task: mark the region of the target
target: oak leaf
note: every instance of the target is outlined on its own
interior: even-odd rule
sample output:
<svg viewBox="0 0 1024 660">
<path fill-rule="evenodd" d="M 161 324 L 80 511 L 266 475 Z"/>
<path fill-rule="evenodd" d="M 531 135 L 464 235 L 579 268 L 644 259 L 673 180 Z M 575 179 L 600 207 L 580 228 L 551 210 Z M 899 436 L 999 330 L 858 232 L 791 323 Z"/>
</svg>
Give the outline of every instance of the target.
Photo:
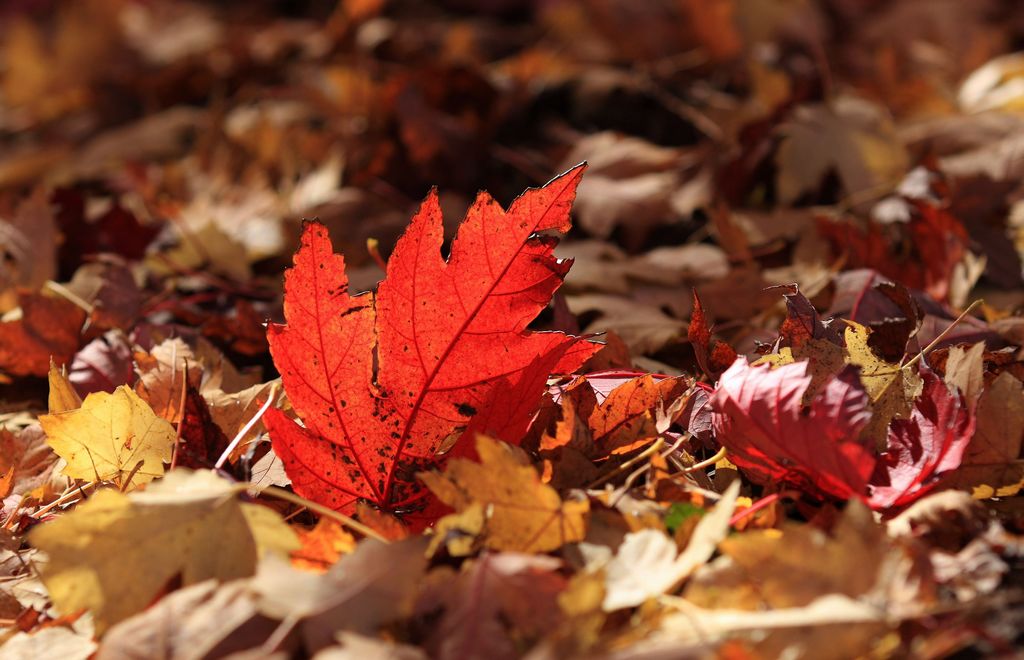
<svg viewBox="0 0 1024 660">
<path fill-rule="evenodd" d="M 483 533 L 483 544 L 492 549 L 525 552 L 546 552 L 583 539 L 586 531 L 586 516 L 589 510 L 589 501 L 571 499 L 564 502 L 553 488 L 543 483 L 523 452 L 517 448 L 479 435 L 476 446 L 480 463 L 464 459 L 455 459 L 449 462 L 445 473 L 421 473 L 420 477 L 441 500 L 461 513 L 475 506 L 483 506 L 488 515 Z"/>
<path fill-rule="evenodd" d="M 107 480 L 125 488 L 129 475 L 133 485 L 138 486 L 164 474 L 164 463 L 170 462 L 176 434 L 170 423 L 156 416 L 147 403 L 126 386 L 120 386 L 113 393 L 99 392 L 90 394 L 79 409 L 56 414 L 42 415 L 39 420 L 50 445 L 67 463 L 64 473 L 70 477 L 88 480 Z"/>
<path fill-rule="evenodd" d="M 556 239 L 539 232 L 569 230 L 569 209 L 583 170 L 582 164 L 539 189 L 527 190 L 506 212 L 485 192 L 477 197 L 453 242 L 447 263 L 440 254 L 443 230 L 437 192 L 429 194 L 388 261 L 387 274 L 376 294 L 350 295 L 343 256 L 335 255 L 323 225 L 307 223 L 293 266 L 285 275 L 285 324 L 267 328 L 271 351 L 290 401 L 305 425 L 301 427 L 274 408 L 263 419 L 297 493 L 338 510 L 351 511 L 358 500 L 367 500 L 388 511 L 415 512 L 423 510 L 427 493 L 412 475 L 436 463 L 435 453 L 446 438 L 462 432 L 476 415 L 483 419 L 472 428 L 515 442 L 527 428 L 549 373 L 573 371 L 598 348 L 587 340 L 556 333 L 526 332 L 526 326 L 546 305 L 572 263 L 552 257 Z"/>
<path fill-rule="evenodd" d="M 142 610 L 177 575 L 186 586 L 212 578 L 227 580 L 253 575 L 260 548 L 297 546 L 292 532 L 269 510 L 276 523 L 268 525 L 264 514 L 250 517 L 244 509 L 260 505 L 239 503 L 231 484 L 209 472 L 175 471 L 143 491 L 125 495 L 110 489 L 101 490 L 71 513 L 32 529 L 28 541 L 48 554 L 49 561 L 42 570 L 42 578 L 56 606 L 65 614 L 88 608 L 93 613 L 98 632 Z"/>
</svg>

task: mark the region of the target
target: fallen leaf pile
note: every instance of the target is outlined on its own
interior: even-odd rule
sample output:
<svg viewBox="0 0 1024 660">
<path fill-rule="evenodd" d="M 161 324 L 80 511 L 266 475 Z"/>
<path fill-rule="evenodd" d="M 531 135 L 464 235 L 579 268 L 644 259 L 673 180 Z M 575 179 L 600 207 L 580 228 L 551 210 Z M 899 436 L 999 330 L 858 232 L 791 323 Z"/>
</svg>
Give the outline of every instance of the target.
<svg viewBox="0 0 1024 660">
<path fill-rule="evenodd" d="M 1024 14 L 1013 1 L 495 0 L 200 3 L 168 0 L 39 0 L 0 8 L 0 659 L 236 658 L 909 658 L 1016 657 L 1024 646 L 1024 145 Z"/>
</svg>

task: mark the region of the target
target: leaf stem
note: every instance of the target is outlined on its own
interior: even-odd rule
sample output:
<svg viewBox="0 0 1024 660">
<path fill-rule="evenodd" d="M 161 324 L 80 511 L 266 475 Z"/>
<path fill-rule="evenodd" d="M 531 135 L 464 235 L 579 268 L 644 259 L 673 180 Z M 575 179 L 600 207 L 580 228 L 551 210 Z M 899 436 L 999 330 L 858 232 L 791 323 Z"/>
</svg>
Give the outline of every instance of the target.
<svg viewBox="0 0 1024 660">
<path fill-rule="evenodd" d="M 237 447 L 245 436 L 265 413 L 276 398 L 276 383 L 272 383 L 267 400 L 256 413 L 238 432 L 221 455 L 215 464 L 215 469 L 220 469 Z"/>
<path fill-rule="evenodd" d="M 687 473 L 693 472 L 715 464 L 716 463 L 726 457 L 727 451 L 723 445 L 718 452 L 711 457 L 683 469 L 682 472 Z"/>
<path fill-rule="evenodd" d="M 754 514 L 781 499 L 798 499 L 803 495 L 798 491 L 792 490 L 788 490 L 771 494 L 758 500 L 749 507 L 733 515 L 729 522 L 729 526 L 734 526 L 743 519 Z"/>
<path fill-rule="evenodd" d="M 303 506 L 323 516 L 331 519 L 369 538 L 373 538 L 384 543 L 390 543 L 390 541 L 375 530 L 347 516 L 329 508 L 304 498 L 296 494 L 274 486 L 265 486 L 260 489 L 261 494 L 266 494 L 300 506 Z"/>
<path fill-rule="evenodd" d="M 170 464 L 171 471 L 176 467 L 179 449 L 181 442 L 186 417 L 185 410 L 188 380 L 188 360 L 186 356 L 183 360 L 183 379 L 178 411 L 179 417 L 176 432 L 176 436 L 172 452 L 172 456 Z"/>
<path fill-rule="evenodd" d="M 587 485 L 585 489 L 592 489 L 603 484 L 629 469 L 634 465 L 656 453 L 664 444 L 664 438 L 658 437 L 657 441 L 641 453 L 625 462 L 612 471 Z"/>
<path fill-rule="evenodd" d="M 984 302 L 983 299 L 978 299 L 973 302 L 946 328 L 931 342 L 914 357 L 902 366 L 908 367 L 912 366 L 921 360 L 925 354 L 929 352 L 937 346 L 966 316 Z"/>
<path fill-rule="evenodd" d="M 93 481 L 77 487 L 71 488 L 55 500 L 32 514 L 34 518 L 38 518 L 64 503 L 68 501 L 74 496 L 81 494 L 84 496 L 84 491 L 97 485 L 97 482 Z"/>
</svg>

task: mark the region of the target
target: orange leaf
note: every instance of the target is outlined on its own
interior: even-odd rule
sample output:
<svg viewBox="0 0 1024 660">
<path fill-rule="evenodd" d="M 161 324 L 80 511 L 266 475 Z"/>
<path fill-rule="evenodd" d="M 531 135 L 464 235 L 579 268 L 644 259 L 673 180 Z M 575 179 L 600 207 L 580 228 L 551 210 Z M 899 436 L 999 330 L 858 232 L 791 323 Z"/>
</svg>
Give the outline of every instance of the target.
<svg viewBox="0 0 1024 660">
<path fill-rule="evenodd" d="M 549 374 L 574 370 L 599 348 L 586 340 L 562 334 L 528 332 L 525 327 L 546 305 L 572 263 L 552 256 L 557 239 L 539 232 L 570 229 L 569 209 L 584 166 L 579 166 L 543 187 L 525 192 L 506 212 L 487 193 L 481 193 L 466 215 L 447 261 L 441 257 L 442 221 L 437 192 L 429 194 L 389 259 L 386 277 L 375 294 L 349 295 L 344 259 L 334 253 L 325 228 L 315 222 L 306 225 L 293 268 L 286 273 L 285 314 L 287 325 L 271 325 L 268 330 L 271 352 L 291 402 L 305 424 L 300 427 L 278 410 L 270 410 L 264 420 L 297 493 L 338 510 L 351 511 L 358 499 L 368 500 L 384 510 L 409 513 L 425 509 L 427 492 L 413 475 L 435 464 L 435 452 L 446 439 L 470 427 L 516 443 L 526 431 Z"/>
</svg>

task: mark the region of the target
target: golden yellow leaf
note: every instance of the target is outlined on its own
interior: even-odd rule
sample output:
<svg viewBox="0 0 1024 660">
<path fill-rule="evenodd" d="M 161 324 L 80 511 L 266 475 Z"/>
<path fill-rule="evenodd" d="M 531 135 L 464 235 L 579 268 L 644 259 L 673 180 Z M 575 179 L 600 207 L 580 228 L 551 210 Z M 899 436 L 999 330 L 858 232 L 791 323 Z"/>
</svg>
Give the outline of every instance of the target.
<svg viewBox="0 0 1024 660">
<path fill-rule="evenodd" d="M 258 553 L 257 533 L 236 497 L 233 485 L 210 472 L 179 469 L 141 492 L 125 495 L 111 489 L 101 490 L 71 513 L 36 527 L 28 536 L 31 544 L 47 553 L 50 561 L 41 569 L 42 578 L 56 607 L 64 614 L 86 609 L 93 613 L 98 633 L 145 608 L 176 575 L 185 586 L 209 579 L 229 580 L 254 574 Z M 266 515 L 275 516 L 279 535 L 288 528 L 268 509 L 258 514 L 260 527 L 267 528 Z M 288 548 L 298 545 L 293 536 Z"/>
<path fill-rule="evenodd" d="M 49 387 L 48 408 L 50 413 L 54 414 L 76 409 L 82 406 L 82 400 L 69 381 L 63 368 L 59 370 L 51 358 L 48 376 Z"/>
<path fill-rule="evenodd" d="M 477 436 L 477 450 L 481 463 L 458 458 L 450 461 L 444 474 L 421 472 L 420 477 L 441 500 L 461 513 L 475 506 L 482 506 L 487 514 L 482 541 L 490 549 L 527 552 L 544 552 L 584 539 L 589 502 L 585 500 L 571 500 L 563 502 L 555 490 L 542 482 L 540 476 L 519 449 L 484 436 Z"/>
<path fill-rule="evenodd" d="M 99 392 L 90 394 L 79 409 L 58 414 L 42 415 L 39 420 L 47 436 L 47 442 L 67 463 L 64 473 L 72 478 L 109 480 L 123 487 L 131 474 L 131 485 L 138 486 L 164 474 L 163 463 L 170 461 L 176 434 L 171 424 L 155 415 L 147 403 L 126 386 L 120 386 L 112 393 Z"/>
<path fill-rule="evenodd" d="M 880 451 L 885 448 L 887 430 L 890 422 L 895 418 L 902 418 L 909 414 L 913 402 L 921 393 L 924 381 L 910 368 L 901 368 L 899 364 L 887 362 L 876 355 L 868 344 L 871 329 L 852 321 L 846 321 L 845 339 L 847 348 L 847 362 L 860 367 L 860 380 L 871 401 L 873 414 L 870 422 L 863 432 L 865 436 L 873 439 Z"/>
</svg>

